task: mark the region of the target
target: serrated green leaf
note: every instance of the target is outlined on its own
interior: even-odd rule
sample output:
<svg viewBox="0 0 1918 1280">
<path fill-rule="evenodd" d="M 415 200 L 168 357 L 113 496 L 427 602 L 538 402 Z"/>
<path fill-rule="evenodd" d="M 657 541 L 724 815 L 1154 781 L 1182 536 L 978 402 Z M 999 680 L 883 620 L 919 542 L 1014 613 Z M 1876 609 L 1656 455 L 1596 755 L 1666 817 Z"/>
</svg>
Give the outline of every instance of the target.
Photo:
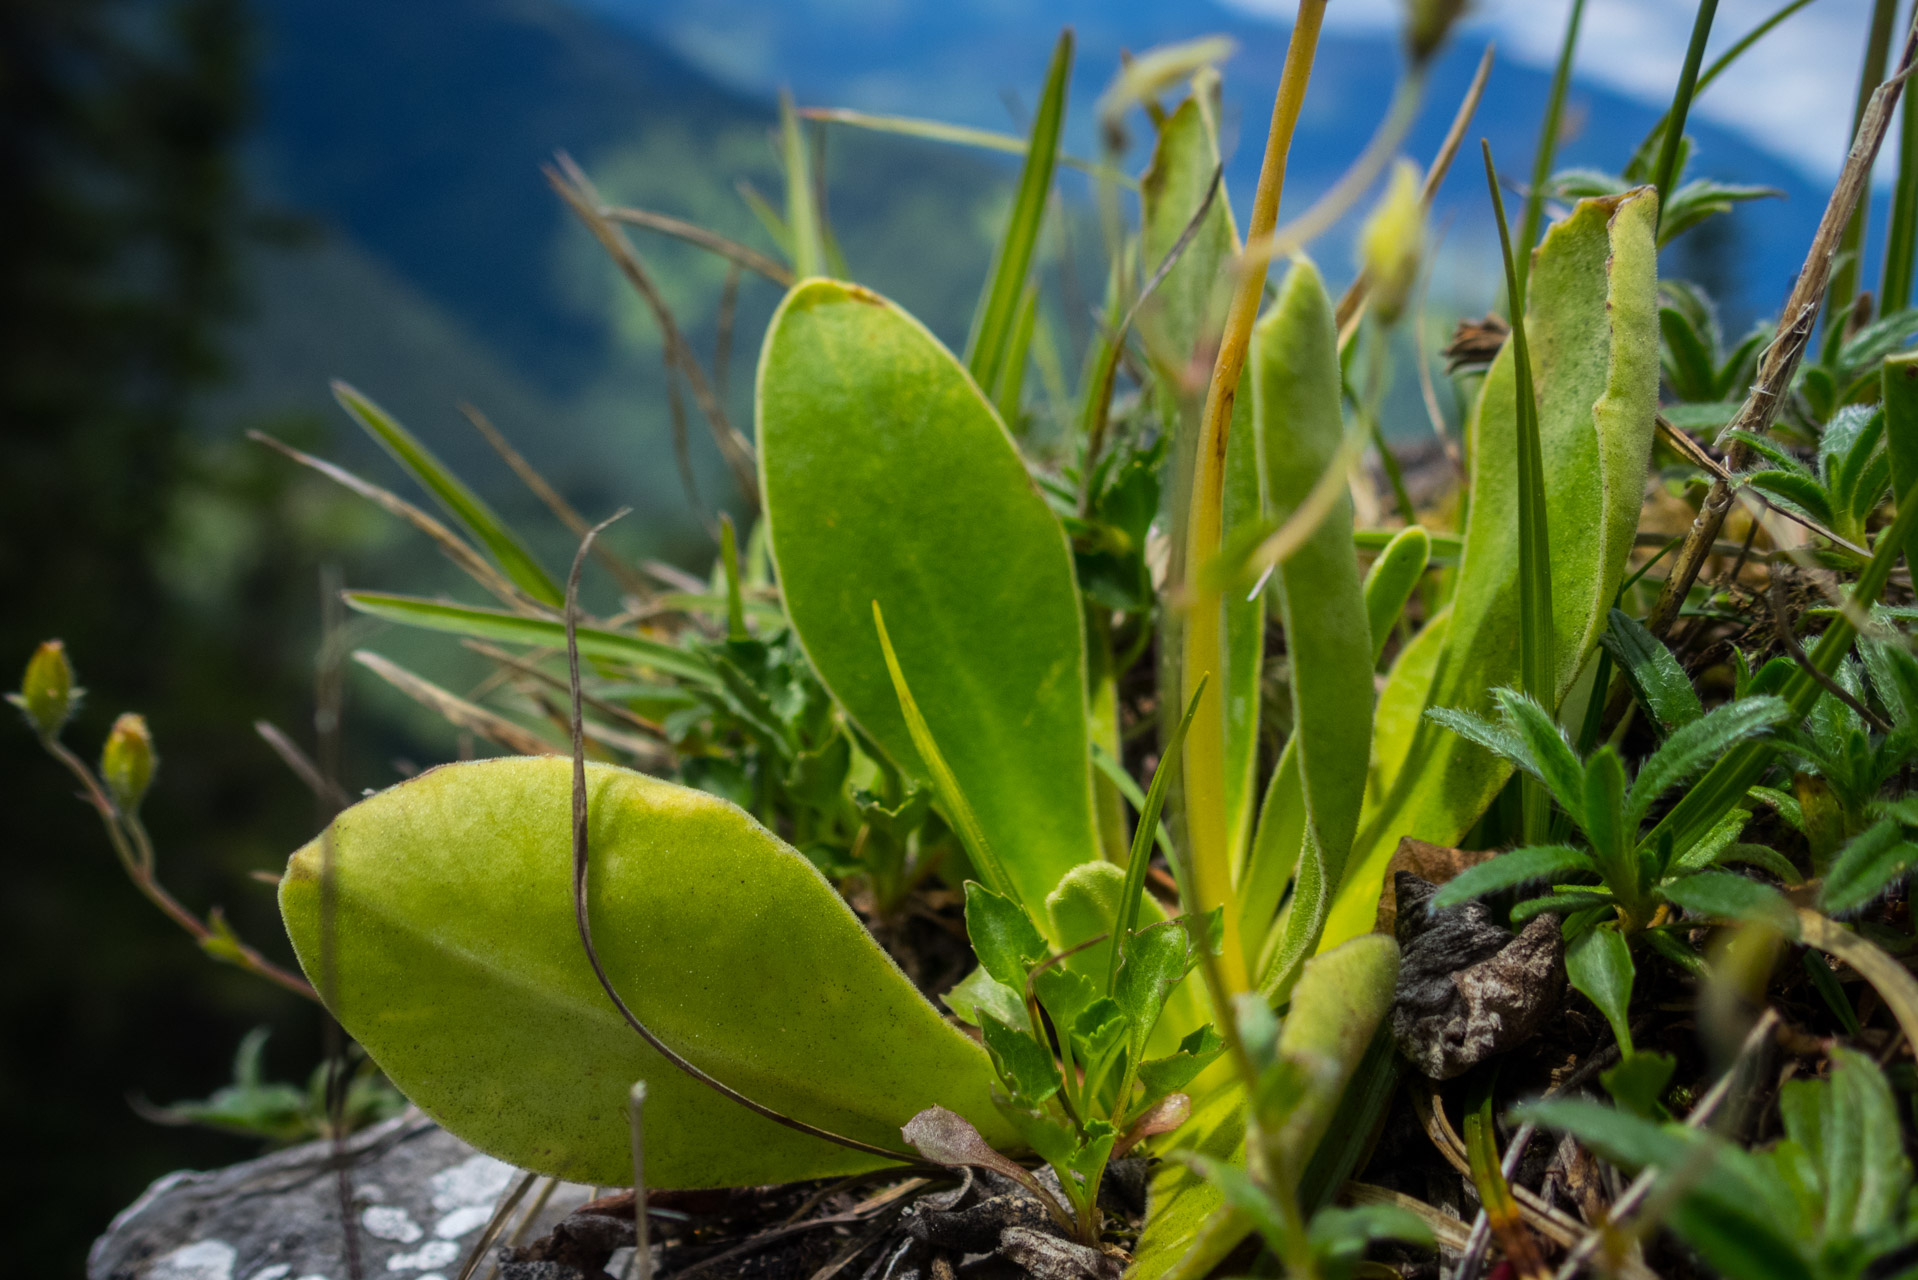
<svg viewBox="0 0 1918 1280">
<path fill-rule="evenodd" d="M 993 891 L 975 881 L 967 881 L 964 887 L 966 906 L 965 916 L 968 937 L 983 969 L 996 981 L 1022 994 L 1030 968 L 1048 956 L 1048 944 L 1021 905 L 1008 897 Z"/>
<path fill-rule="evenodd" d="M 322 863 L 330 860 L 332 915 L 326 982 L 333 1012 L 401 1090 L 449 1129 L 481 1149 L 529 1170 L 609 1186 L 631 1177 L 623 1114 L 633 1081 L 649 1085 L 648 1175 L 658 1187 L 722 1186 L 834 1176 L 883 1166 L 883 1159 L 826 1143 L 764 1119 L 675 1070 L 634 1034 L 603 994 L 582 954 L 570 890 L 570 762 L 560 757 L 515 757 L 442 767 L 357 803 L 293 858 L 280 886 L 280 906 L 297 955 L 311 974 L 321 973 Z M 882 1146 L 897 1147 L 898 1127 L 927 1105 L 949 1105 L 999 1142 L 1012 1136 L 989 1103 L 990 1066 L 983 1054 L 918 995 L 814 866 L 728 802 L 610 766 L 588 764 L 591 899 L 599 956 L 617 989 L 656 1035 L 727 1084 L 794 1117 Z"/>
<path fill-rule="evenodd" d="M 1594 871 L 1591 857 L 1582 850 L 1560 845 L 1519 848 L 1502 853 L 1465 869 L 1441 887 L 1430 903 L 1431 911 L 1441 911 L 1467 901 L 1541 880 L 1577 872 Z"/>
<path fill-rule="evenodd" d="M 1784 471 L 1767 470 L 1748 473 L 1742 478 L 1745 484 L 1762 491 L 1829 527 L 1834 522 L 1833 501 L 1821 483 L 1811 477 Z"/>
<path fill-rule="evenodd" d="M 988 1016 L 979 1025 L 988 1052 L 1001 1078 L 1010 1088 L 1017 1106 L 1038 1106 L 1060 1090 L 1061 1082 L 1057 1065 L 1049 1048 L 1042 1045 L 1028 1032 Z"/>
<path fill-rule="evenodd" d="M 1702 706 L 1689 677 L 1663 642 L 1646 630 L 1642 624 L 1620 610 L 1612 609 L 1608 615 L 1608 630 L 1600 639 L 1638 698 L 1665 731 L 1690 723 L 1704 715 Z"/>
</svg>

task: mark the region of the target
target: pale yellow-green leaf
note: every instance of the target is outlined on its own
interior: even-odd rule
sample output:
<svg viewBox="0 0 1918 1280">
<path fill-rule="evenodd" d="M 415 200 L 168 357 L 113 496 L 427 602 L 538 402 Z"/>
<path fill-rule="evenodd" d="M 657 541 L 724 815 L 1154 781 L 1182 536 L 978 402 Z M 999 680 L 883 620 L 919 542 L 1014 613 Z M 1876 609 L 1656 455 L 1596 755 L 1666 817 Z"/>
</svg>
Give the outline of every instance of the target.
<svg viewBox="0 0 1918 1280">
<path fill-rule="evenodd" d="M 593 977 L 577 934 L 571 893 L 570 762 L 560 757 L 518 757 L 442 767 L 357 803 L 293 857 L 279 892 L 284 919 L 302 965 L 343 1025 L 405 1094 L 462 1139 L 520 1167 L 586 1184 L 617 1185 L 631 1180 L 626 1098 L 632 1083 L 646 1081 L 647 1177 L 657 1187 L 727 1186 L 832 1176 L 883 1166 L 883 1160 L 799 1133 L 756 1115 L 672 1067 L 625 1024 Z M 589 765 L 590 909 L 598 952 L 616 988 L 651 1030 L 701 1068 L 754 1100 L 831 1131 L 897 1149 L 901 1124 L 934 1103 L 962 1113 L 999 1145 L 1019 1146 L 989 1099 L 993 1071 L 983 1051 L 951 1026 L 914 989 L 813 866 L 730 802 L 610 766 Z M 335 898 L 331 939 L 323 938 L 321 870 L 330 861 Z"/>
</svg>

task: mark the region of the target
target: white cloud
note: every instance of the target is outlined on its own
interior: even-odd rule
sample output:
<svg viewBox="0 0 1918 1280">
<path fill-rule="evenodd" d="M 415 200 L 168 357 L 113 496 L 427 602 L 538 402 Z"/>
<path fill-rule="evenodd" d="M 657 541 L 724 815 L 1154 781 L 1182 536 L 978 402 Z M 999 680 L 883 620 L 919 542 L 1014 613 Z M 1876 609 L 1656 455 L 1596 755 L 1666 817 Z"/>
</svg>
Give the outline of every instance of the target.
<svg viewBox="0 0 1918 1280">
<path fill-rule="evenodd" d="M 1787 160 L 1815 179 L 1834 176 L 1846 152 L 1870 5 L 1868 0 L 1818 0 L 1792 16 L 1750 50 L 1696 102 L 1694 112 Z M 1575 75 L 1656 107 L 1667 104 L 1682 67 L 1695 7 L 1680 0 L 1588 0 L 1581 28 Z M 1510 57 L 1533 66 L 1554 65 L 1571 0 L 1486 0 L 1476 7 L 1469 24 L 1492 35 Z M 1707 62 L 1778 8 L 1780 0 L 1721 0 L 1714 24 Z M 1397 26 L 1402 10 L 1397 0 L 1339 0 L 1327 7 L 1327 28 L 1375 30 Z M 1252 16 L 1282 20 L 1296 10 L 1291 0 L 1223 0 L 1228 6 Z M 1880 164 L 1878 178 L 1889 181 L 1891 166 Z"/>
</svg>

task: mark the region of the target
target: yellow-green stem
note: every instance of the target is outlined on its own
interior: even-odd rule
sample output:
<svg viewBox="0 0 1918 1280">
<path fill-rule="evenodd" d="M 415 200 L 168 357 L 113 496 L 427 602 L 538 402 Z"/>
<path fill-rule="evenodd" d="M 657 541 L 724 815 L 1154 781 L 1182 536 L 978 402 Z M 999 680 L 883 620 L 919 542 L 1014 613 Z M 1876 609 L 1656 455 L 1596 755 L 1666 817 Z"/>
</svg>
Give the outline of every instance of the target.
<svg viewBox="0 0 1918 1280">
<path fill-rule="evenodd" d="M 1232 860 L 1226 827 L 1224 699 L 1215 698 L 1201 703 L 1184 746 L 1184 805 L 1193 894 L 1199 911 L 1226 906 L 1220 976 L 1228 996 L 1246 989 L 1249 982 L 1235 911 L 1230 909 Z M 1218 554 L 1222 538 L 1224 469 L 1233 405 L 1267 274 L 1264 262 L 1242 269 L 1231 300 L 1200 423 L 1191 496 L 1185 566 L 1188 581 L 1198 583 L 1202 568 Z M 1275 228 L 1290 144 L 1310 77 L 1326 0 L 1300 0 L 1277 96 L 1247 232 L 1247 244 L 1269 237 Z M 1216 589 L 1195 588 L 1186 620 L 1180 684 L 1190 690 L 1206 674 L 1225 670 L 1220 595 Z"/>
</svg>

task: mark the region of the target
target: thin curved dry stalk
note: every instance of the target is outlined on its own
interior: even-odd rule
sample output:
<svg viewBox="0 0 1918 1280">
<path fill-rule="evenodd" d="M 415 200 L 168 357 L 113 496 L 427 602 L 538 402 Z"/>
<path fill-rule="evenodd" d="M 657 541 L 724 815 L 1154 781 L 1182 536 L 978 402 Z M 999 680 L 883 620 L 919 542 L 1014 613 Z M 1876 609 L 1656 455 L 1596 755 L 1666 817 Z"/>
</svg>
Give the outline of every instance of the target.
<svg viewBox="0 0 1918 1280">
<path fill-rule="evenodd" d="M 752 271 L 782 288 L 790 288 L 795 281 L 793 273 L 781 263 L 745 245 L 692 223 L 652 211 L 627 206 L 600 206 L 599 214 L 609 221 L 641 227 L 668 235 L 712 252 L 741 268 Z"/>
<path fill-rule="evenodd" d="M 430 538 L 451 561 L 509 608 L 530 616 L 551 617 L 550 613 L 522 592 L 462 538 L 438 520 L 408 501 L 335 465 L 300 450 L 262 432 L 249 429 L 246 436 L 315 471 L 399 517 Z"/>
<path fill-rule="evenodd" d="M 1612 1205 L 1604 1223 L 1588 1232 L 1579 1240 L 1557 1272 L 1553 1280 L 1572 1280 L 1584 1264 L 1600 1246 L 1616 1235 L 1618 1221 L 1632 1214 L 1650 1193 L 1660 1171 L 1652 1166 L 1642 1171 Z M 1776 1011 L 1768 1008 L 1748 1033 L 1731 1065 L 1686 1118 L 1685 1127 L 1699 1129 L 1706 1125 L 1727 1097 L 1746 1060 L 1760 1048 L 1780 1022 Z"/>
<path fill-rule="evenodd" d="M 1493 62 L 1496 45 L 1488 42 L 1473 79 L 1425 176 L 1421 196 L 1421 212 L 1429 215 L 1437 194 L 1454 160 L 1482 98 Z M 1342 349 L 1355 333 L 1370 287 L 1369 272 L 1362 270 L 1340 298 L 1335 311 L 1335 321 Z"/>
<path fill-rule="evenodd" d="M 653 314 L 660 329 L 666 357 L 680 369 L 742 494 L 756 508 L 759 501 L 756 470 L 752 447 L 728 419 L 716 393 L 685 338 L 657 286 L 619 227 L 603 215 L 596 188 L 570 156 L 563 152 L 556 155 L 557 168 L 548 166 L 544 171 L 551 186 L 594 235 Z"/>
<path fill-rule="evenodd" d="M 582 516 L 506 438 L 483 412 L 470 403 L 461 402 L 459 410 L 529 490 L 577 537 L 582 537 L 589 526 Z M 644 601 L 653 594 L 643 577 L 601 544 L 595 543 L 595 556 L 617 579 L 624 590 Z"/>
<path fill-rule="evenodd" d="M 1864 191 L 1905 80 L 1911 75 L 1918 46 L 1918 16 L 1916 12 L 1905 40 L 1898 71 L 1873 92 L 1806 259 L 1783 310 L 1776 335 L 1761 357 L 1757 380 L 1726 430 L 1739 429 L 1761 437 L 1773 424 L 1806 349 L 1830 279 L 1842 235 Z M 1733 489 L 1726 479 L 1715 481 L 1692 524 L 1664 586 L 1645 623 L 1647 630 L 1661 638 L 1670 630 L 1730 509 Z M 1749 450 L 1740 440 L 1726 453 L 1726 471 L 1737 472 L 1749 462 Z"/>
<path fill-rule="evenodd" d="M 511 752 L 523 755 L 557 755 L 559 750 L 530 730 L 507 718 L 460 697 L 372 651 L 359 649 L 351 656 L 359 663 L 410 697 L 438 713 L 457 728 L 470 732 Z"/>
<path fill-rule="evenodd" d="M 1785 597 L 1783 577 L 1775 573 L 1770 576 L 1769 591 L 1774 630 L 1787 655 L 1807 674 L 1826 691 L 1881 733 L 1890 734 L 1892 726 L 1855 696 L 1811 662 L 1798 640 L 1788 616 L 1788 603 Z"/>
<path fill-rule="evenodd" d="M 593 942 L 588 905 L 590 837 L 588 800 L 585 773 L 583 702 L 577 631 L 579 620 L 578 591 L 582 571 L 593 541 L 603 529 L 629 512 L 624 508 L 588 531 L 575 556 L 566 582 L 565 620 L 571 701 L 572 798 L 571 807 L 572 893 L 576 922 L 582 948 L 601 988 L 622 1018 L 652 1049 L 674 1067 L 728 1099 L 769 1120 L 812 1137 L 909 1166 L 921 1163 L 913 1156 L 833 1132 L 786 1115 L 743 1094 L 698 1067 L 657 1036 L 635 1014 L 607 975 Z"/>
</svg>

